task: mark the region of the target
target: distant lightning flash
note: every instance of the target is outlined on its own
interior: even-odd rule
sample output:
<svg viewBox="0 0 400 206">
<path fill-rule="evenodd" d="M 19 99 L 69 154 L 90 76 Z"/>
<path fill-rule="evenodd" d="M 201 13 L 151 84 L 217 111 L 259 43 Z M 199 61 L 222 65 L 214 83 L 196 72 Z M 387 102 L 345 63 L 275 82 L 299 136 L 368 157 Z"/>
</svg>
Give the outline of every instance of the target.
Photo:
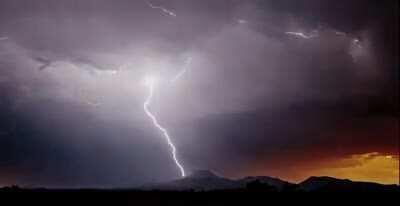
<svg viewBox="0 0 400 206">
<path fill-rule="evenodd" d="M 154 9 L 158 9 L 167 14 L 171 16 L 176 17 L 177 15 L 173 12 L 165 8 L 160 6 L 156 6 L 151 3 L 147 0 L 145 0 L 146 4 L 151 8 Z"/>
<path fill-rule="evenodd" d="M 147 77 L 145 80 L 145 84 L 149 89 L 149 94 L 147 98 L 144 103 L 144 108 L 145 112 L 147 115 L 152 121 L 155 127 L 156 127 L 161 131 L 165 138 L 172 151 L 172 156 L 175 162 L 175 163 L 179 169 L 182 177 L 185 177 L 185 171 L 183 167 L 180 163 L 177 157 L 176 152 L 176 148 L 171 140 L 167 130 L 159 124 L 156 118 L 150 111 L 148 107 L 153 97 L 154 89 L 156 81 L 157 80 L 153 77 Z"/>
<path fill-rule="evenodd" d="M 302 32 L 285 32 L 285 34 L 293 35 L 299 37 L 306 39 L 310 39 L 319 36 L 315 34 L 307 35 Z"/>
<path fill-rule="evenodd" d="M 186 60 L 182 70 L 172 79 L 171 78 L 171 83 L 173 83 L 177 81 L 179 79 L 187 72 L 188 68 L 192 61 L 192 57 L 188 57 Z"/>
</svg>

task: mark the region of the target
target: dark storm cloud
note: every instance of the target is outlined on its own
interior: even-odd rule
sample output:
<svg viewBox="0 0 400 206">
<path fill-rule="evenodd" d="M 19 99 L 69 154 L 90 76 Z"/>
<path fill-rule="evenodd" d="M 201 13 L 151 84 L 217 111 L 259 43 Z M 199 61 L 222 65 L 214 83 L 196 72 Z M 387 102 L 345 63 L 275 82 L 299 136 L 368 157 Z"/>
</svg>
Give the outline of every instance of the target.
<svg viewBox="0 0 400 206">
<path fill-rule="evenodd" d="M 198 162 L 198 166 L 222 171 L 230 175 L 243 175 L 251 172 L 255 169 L 262 169 L 267 173 L 273 171 L 278 168 L 283 169 L 280 165 L 300 165 L 304 162 L 319 161 L 335 157 L 343 157 L 354 153 L 358 154 L 374 151 L 390 154 L 397 154 L 398 148 L 397 129 L 398 117 L 393 115 L 393 111 L 382 109 L 382 105 L 372 105 L 362 108 L 364 103 L 345 103 L 337 102 L 333 104 L 326 102 L 305 102 L 298 105 L 272 110 L 258 110 L 227 115 L 222 115 L 206 118 L 199 122 L 194 130 L 202 136 L 194 138 L 187 150 L 205 159 L 210 159 L 214 161 Z M 196 162 L 197 156 L 193 156 L 191 160 Z M 211 151 L 205 154 L 204 150 Z M 243 165 L 238 169 L 237 165 Z"/>
<path fill-rule="evenodd" d="M 394 39 L 392 1 L 371 2 L 365 1 L 248 1 L 232 0 L 208 1 L 152 0 L 151 4 L 161 6 L 175 13 L 176 17 L 165 15 L 162 10 L 152 8 L 144 1 L 60 1 L 43 0 L 39 1 L 1 1 L 0 6 L 0 119 L 0 184 L 10 184 L 64 186 L 117 186 L 134 185 L 153 180 L 164 180 L 178 177 L 165 144 L 142 111 L 142 104 L 147 92 L 139 85 L 144 74 L 152 72 L 166 78 L 157 93 L 151 108 L 170 131 L 177 144 L 179 155 L 188 169 L 210 168 L 226 174 L 233 174 L 238 170 L 249 170 L 260 164 L 274 164 L 288 161 L 296 156 L 306 162 L 316 152 L 322 158 L 372 150 L 395 151 L 396 94 L 394 72 Z M 166 83 L 185 63 L 188 56 L 192 58 L 189 68 L 181 80 L 172 85 Z M 306 39 L 286 34 L 288 32 L 317 33 L 316 38 Z M 324 153 L 326 147 L 337 148 Z M 365 138 L 367 132 L 375 135 Z M 387 133 L 379 135 L 383 129 Z"/>
<path fill-rule="evenodd" d="M 210 106 L 207 111 L 214 111 L 221 114 L 211 114 L 195 124 L 193 131 L 195 137 L 184 140 L 187 146 L 183 150 L 188 162 L 196 168 L 211 168 L 226 174 L 241 175 L 249 174 L 256 167 L 264 169 L 267 174 L 284 161 L 287 165 L 327 158 L 345 156 L 349 154 L 373 151 L 396 154 L 398 150 L 398 121 L 396 100 L 397 96 L 393 73 L 396 66 L 393 58 L 394 50 L 380 50 L 389 37 L 394 42 L 393 34 L 394 30 L 385 22 L 396 14 L 387 7 L 388 1 L 378 5 L 361 2 L 352 2 L 348 4 L 342 2 L 338 6 L 345 9 L 344 13 L 333 5 L 323 5 L 318 14 L 312 17 L 320 22 L 310 20 L 306 15 L 305 21 L 295 21 L 298 25 L 293 27 L 289 26 L 273 27 L 275 23 L 266 23 L 265 27 L 272 26 L 275 30 L 259 28 L 259 25 L 248 19 L 246 24 L 251 30 L 234 27 L 227 27 L 213 37 L 206 39 L 210 42 L 203 47 L 209 53 L 203 58 L 215 62 L 215 72 L 197 73 L 197 77 L 203 74 L 208 76 L 199 82 L 204 93 L 194 93 L 189 96 L 206 96 Z M 274 34 L 285 29 L 305 31 L 314 24 L 318 31 L 318 37 L 310 40 L 291 38 Z M 295 9 L 294 16 L 302 16 L 304 11 L 296 5 L 278 5 L 279 12 Z M 274 15 L 262 14 L 264 18 L 279 22 Z M 356 39 L 362 39 L 362 46 L 353 46 Z M 362 48 L 362 57 L 358 59 L 356 48 Z M 382 37 L 381 30 L 388 30 Z M 360 9 L 355 15 L 351 12 Z M 304 9 L 309 9 L 307 2 Z M 337 19 L 333 17 L 344 15 Z M 349 19 L 356 18 L 354 22 Z"/>
</svg>

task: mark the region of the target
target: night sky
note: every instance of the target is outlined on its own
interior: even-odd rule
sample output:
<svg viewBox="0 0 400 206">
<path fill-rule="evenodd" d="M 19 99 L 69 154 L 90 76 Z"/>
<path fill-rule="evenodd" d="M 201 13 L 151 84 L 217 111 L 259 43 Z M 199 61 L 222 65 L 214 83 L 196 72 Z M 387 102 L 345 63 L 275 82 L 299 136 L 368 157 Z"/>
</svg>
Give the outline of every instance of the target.
<svg viewBox="0 0 400 206">
<path fill-rule="evenodd" d="M 167 128 L 177 149 L 177 156 L 188 172 L 204 168 L 230 178 L 258 175 L 278 177 L 289 181 L 298 182 L 310 176 L 328 175 L 340 178 L 385 183 L 399 183 L 399 141 L 398 62 L 396 58 L 398 39 L 398 6 L 395 0 L 368 1 L 364 0 L 308 1 L 274 0 L 67 0 L 0 0 L 0 186 L 15 184 L 30 187 L 124 187 L 179 178 L 179 171 L 171 157 L 171 151 L 161 133 L 156 129 L 142 108 L 149 91 L 142 81 L 148 74 L 158 78 L 150 108 L 162 126 Z M 181 76 L 175 81 L 170 81 L 181 72 Z"/>
</svg>

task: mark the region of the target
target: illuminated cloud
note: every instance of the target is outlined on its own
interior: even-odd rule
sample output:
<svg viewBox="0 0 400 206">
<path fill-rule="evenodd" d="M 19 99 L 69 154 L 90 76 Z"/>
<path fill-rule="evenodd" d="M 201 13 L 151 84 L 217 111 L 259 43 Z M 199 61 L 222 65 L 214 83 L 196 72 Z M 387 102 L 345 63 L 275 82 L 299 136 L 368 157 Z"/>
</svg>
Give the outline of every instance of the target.
<svg viewBox="0 0 400 206">
<path fill-rule="evenodd" d="M 375 170 L 373 166 L 396 158 L 398 136 L 395 129 L 398 122 L 395 84 L 394 43 L 390 15 L 393 7 L 389 1 L 379 1 L 379 6 L 354 0 L 350 1 L 331 1 L 321 4 L 316 1 L 300 1 L 294 4 L 283 1 L 231 1 L 199 0 L 97 1 L 62 1 L 39 0 L 29 4 L 19 4 L 12 0 L 2 0 L 0 11 L 1 42 L 0 47 L 0 171 L 0 184 L 83 186 L 131 186 L 153 181 L 165 181 L 179 177 L 168 146 L 142 108 L 149 91 L 140 84 L 147 73 L 158 74 L 157 94 L 151 100 L 151 111 L 168 131 L 187 171 L 198 168 L 212 170 L 227 176 L 270 175 L 290 180 L 302 180 L 310 175 L 318 175 L 321 168 L 329 168 L 338 176 L 346 176 L 352 167 L 361 178 L 361 169 Z M 368 151 L 378 151 L 380 155 L 354 156 L 350 154 L 364 154 Z M 310 11 L 318 11 L 311 19 Z M 172 84 L 175 79 L 183 80 Z M 189 56 L 193 61 L 185 60 Z"/>
</svg>

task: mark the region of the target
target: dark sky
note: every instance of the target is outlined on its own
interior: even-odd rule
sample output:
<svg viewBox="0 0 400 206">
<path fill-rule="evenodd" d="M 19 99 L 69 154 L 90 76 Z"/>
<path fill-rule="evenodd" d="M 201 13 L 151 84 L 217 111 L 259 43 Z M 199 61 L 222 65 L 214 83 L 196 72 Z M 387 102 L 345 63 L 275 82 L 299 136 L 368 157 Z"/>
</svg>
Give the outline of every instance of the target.
<svg viewBox="0 0 400 206">
<path fill-rule="evenodd" d="M 0 5 L 0 185 L 18 184 L 28 186 L 73 187 L 108 187 L 133 186 L 153 181 L 164 181 L 179 178 L 179 173 L 171 157 L 168 145 L 146 115 L 142 107 L 149 90 L 141 82 L 147 74 L 157 75 L 159 80 L 151 106 L 160 123 L 168 129 L 177 148 L 179 158 L 187 170 L 208 169 L 230 177 L 253 175 L 269 175 L 297 181 L 312 172 L 310 168 L 321 167 L 322 163 L 364 154 L 392 156 L 398 161 L 399 144 L 398 133 L 398 65 L 396 61 L 398 30 L 395 26 L 398 15 L 396 1 L 339 0 L 335 1 L 306 0 L 302 1 L 245 0 L 130 0 L 59 0 L 1 0 Z M 186 71 L 175 83 L 169 81 L 185 67 Z M 164 8 L 151 8 L 150 4 Z"/>
</svg>

